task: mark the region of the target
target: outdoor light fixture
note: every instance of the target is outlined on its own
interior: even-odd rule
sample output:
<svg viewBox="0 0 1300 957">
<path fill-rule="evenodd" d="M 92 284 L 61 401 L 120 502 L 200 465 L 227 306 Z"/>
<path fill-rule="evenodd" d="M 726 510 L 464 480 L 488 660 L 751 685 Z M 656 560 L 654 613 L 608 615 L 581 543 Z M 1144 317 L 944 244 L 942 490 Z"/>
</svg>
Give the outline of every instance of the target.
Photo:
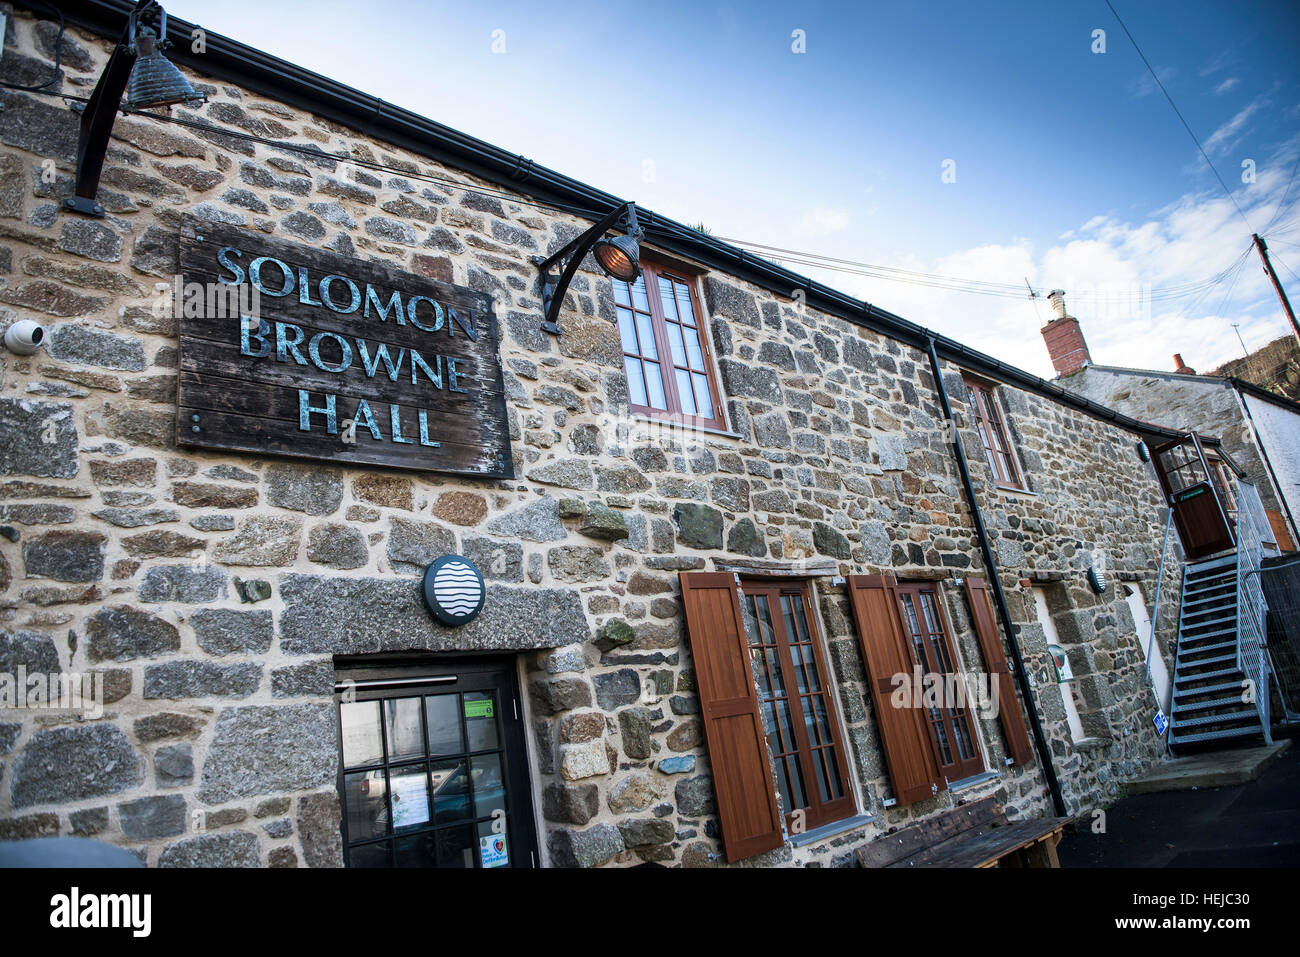
<svg viewBox="0 0 1300 957">
<path fill-rule="evenodd" d="M 1096 594 L 1101 594 L 1105 593 L 1108 587 L 1108 582 L 1104 571 L 1095 565 L 1088 567 L 1087 574 L 1087 579 L 1090 586 Z"/>
<path fill-rule="evenodd" d="M 167 44 L 167 14 L 155 0 L 140 0 L 129 16 L 123 38 L 115 47 L 82 115 L 78 147 L 75 195 L 63 200 L 64 209 L 102 218 L 105 209 L 95 199 L 113 125 L 120 104 L 130 109 L 152 108 L 180 103 L 201 103 L 207 98 L 196 91 L 175 66 L 164 57 L 161 51 Z"/>
<path fill-rule="evenodd" d="M 552 334 L 559 335 L 558 314 L 573 276 L 584 257 L 590 250 L 603 271 L 612 278 L 631 283 L 640 276 L 639 255 L 639 241 L 642 231 L 638 225 L 635 204 L 628 202 L 619 206 L 589 229 L 548 258 L 538 257 L 532 258 L 542 275 L 542 295 L 545 320 L 541 329 Z M 609 238 L 601 238 L 605 232 L 617 225 L 625 213 L 627 217 L 626 235 Z M 558 278 L 549 270 L 562 261 L 565 263 Z"/>
</svg>

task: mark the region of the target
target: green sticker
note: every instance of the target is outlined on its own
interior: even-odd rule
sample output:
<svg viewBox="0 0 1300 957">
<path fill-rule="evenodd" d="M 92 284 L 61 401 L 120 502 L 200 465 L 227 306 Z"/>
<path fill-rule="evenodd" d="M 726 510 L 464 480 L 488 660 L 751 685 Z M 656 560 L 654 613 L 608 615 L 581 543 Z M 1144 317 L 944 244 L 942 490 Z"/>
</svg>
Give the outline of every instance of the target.
<svg viewBox="0 0 1300 957">
<path fill-rule="evenodd" d="M 484 700 L 466 700 L 464 703 L 464 714 L 466 718 L 489 718 L 493 717 L 493 702 L 489 699 Z"/>
</svg>

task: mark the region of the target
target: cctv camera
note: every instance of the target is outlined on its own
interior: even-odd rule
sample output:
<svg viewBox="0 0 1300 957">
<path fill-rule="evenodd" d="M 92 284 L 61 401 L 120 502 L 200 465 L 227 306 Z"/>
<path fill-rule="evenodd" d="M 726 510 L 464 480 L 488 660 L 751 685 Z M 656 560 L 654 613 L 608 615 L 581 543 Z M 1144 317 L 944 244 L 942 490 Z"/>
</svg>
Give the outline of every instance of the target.
<svg viewBox="0 0 1300 957">
<path fill-rule="evenodd" d="M 43 343 L 45 336 L 45 329 L 38 323 L 29 319 L 24 319 L 16 322 L 9 326 L 4 335 L 4 344 L 12 352 L 19 355 L 29 355 L 35 353 Z"/>
</svg>

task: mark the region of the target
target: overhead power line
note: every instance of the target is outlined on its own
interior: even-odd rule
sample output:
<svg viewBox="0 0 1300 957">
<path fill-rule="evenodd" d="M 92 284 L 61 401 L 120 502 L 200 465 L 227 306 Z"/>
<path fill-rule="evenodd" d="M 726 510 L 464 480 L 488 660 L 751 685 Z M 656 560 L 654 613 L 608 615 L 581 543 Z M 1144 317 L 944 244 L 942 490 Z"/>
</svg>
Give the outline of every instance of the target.
<svg viewBox="0 0 1300 957">
<path fill-rule="evenodd" d="M 1025 286 L 1021 284 L 972 279 L 902 269 L 762 244 L 734 238 L 720 237 L 724 241 L 759 252 L 767 258 L 825 270 L 926 287 L 966 293 L 1020 299 L 1026 298 Z M 1222 271 L 1206 279 L 1158 286 L 1131 292 L 1112 292 L 1084 290 L 1074 295 L 1096 303 L 1118 303 L 1140 301 L 1166 302 L 1184 298 L 1212 289 L 1228 278 L 1244 261 L 1250 250 L 1249 246 Z"/>
<path fill-rule="evenodd" d="M 1236 198 L 1226 184 L 1188 123 L 1166 89 L 1130 31 L 1110 1 L 1105 0 L 1106 4 L 1118 22 L 1147 68 L 1153 80 L 1167 100 L 1221 186 L 1235 207 L 1248 228 L 1254 232 L 1249 221 Z"/>
</svg>

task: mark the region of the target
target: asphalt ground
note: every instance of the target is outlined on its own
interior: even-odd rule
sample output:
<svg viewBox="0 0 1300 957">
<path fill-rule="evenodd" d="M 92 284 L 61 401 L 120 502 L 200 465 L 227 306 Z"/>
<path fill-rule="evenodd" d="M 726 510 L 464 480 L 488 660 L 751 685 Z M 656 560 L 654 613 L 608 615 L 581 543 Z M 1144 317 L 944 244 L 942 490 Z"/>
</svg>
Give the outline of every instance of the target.
<svg viewBox="0 0 1300 957">
<path fill-rule="evenodd" d="M 1225 787 L 1143 794 L 1125 798 L 1105 810 L 1105 832 L 1094 834 L 1086 819 L 1066 832 L 1057 850 L 1062 868 L 1115 867 L 1163 868 L 1290 867 L 1300 866 L 1300 746 L 1285 750 L 1255 781 Z"/>
</svg>

